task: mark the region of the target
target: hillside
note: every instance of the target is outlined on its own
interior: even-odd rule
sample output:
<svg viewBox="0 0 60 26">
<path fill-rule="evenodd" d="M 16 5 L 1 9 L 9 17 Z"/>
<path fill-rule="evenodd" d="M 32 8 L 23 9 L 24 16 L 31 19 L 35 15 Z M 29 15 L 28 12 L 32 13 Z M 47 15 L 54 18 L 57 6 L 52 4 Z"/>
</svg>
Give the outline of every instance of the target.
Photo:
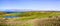
<svg viewBox="0 0 60 26">
<path fill-rule="evenodd" d="M 44 11 L 43 13 L 42 11 L 30 11 L 30 12 L 15 12 L 15 13 L 9 13 L 9 14 L 5 14 L 0 16 L 1 19 L 0 21 L 4 21 L 2 22 L 3 23 L 3 25 L 7 23 L 8 25 L 7 26 L 9 26 L 9 24 L 10 24 L 10 26 L 14 25 L 13 26 L 33 26 L 34 23 L 33 22 L 35 20 L 36 21 L 36 18 L 38 20 L 39 19 L 40 20 L 42 18 L 43 19 L 46 18 L 46 20 L 48 20 L 47 18 L 49 18 L 49 19 L 53 17 L 57 17 L 60 16 L 60 12 L 54 12 L 54 11 L 53 12 L 46 12 Z M 5 19 L 4 16 L 17 16 L 18 18 L 10 18 L 10 19 L 8 18 L 8 19 Z M 32 23 L 29 22 L 30 20 Z M 10 21 L 11 23 L 9 23 Z M 1 17 L 1 16 L 3 16 Z M 32 21 L 32 20 L 34 20 Z M 15 24 L 15 23 L 17 23 Z M 11 24 L 13 24 L 11 25 Z M 8 22 L 8 23 L 7 23 Z M 28 22 L 28 23 L 27 22 Z M 1 24 L 0 24 L 1 25 Z M 19 25 L 20 24 L 20 25 Z"/>
</svg>

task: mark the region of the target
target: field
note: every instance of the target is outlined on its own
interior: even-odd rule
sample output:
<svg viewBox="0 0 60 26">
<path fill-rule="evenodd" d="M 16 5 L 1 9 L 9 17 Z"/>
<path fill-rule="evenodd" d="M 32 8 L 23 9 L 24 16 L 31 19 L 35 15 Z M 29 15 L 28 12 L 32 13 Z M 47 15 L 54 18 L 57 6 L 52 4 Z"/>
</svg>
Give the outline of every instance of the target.
<svg viewBox="0 0 60 26">
<path fill-rule="evenodd" d="M 12 13 L 0 12 L 0 26 L 56 26 L 60 26 L 60 18 L 59 20 L 60 16 L 60 12 L 58 11 L 32 11 L 28 12 L 16 12 Z M 13 16 L 15 18 L 10 18 L 10 16 Z M 4 18 L 7 16 L 9 16 L 9 18 Z M 55 23 L 54 24 L 54 22 L 55 22 Z M 59 22 L 59 23 L 58 24 L 58 22 Z M 43 24 L 42 25 L 42 23 L 43 23 Z M 53 23 L 53 24 L 52 25 L 52 23 Z M 57 24 L 58 25 L 56 25 L 56 24 Z"/>
</svg>

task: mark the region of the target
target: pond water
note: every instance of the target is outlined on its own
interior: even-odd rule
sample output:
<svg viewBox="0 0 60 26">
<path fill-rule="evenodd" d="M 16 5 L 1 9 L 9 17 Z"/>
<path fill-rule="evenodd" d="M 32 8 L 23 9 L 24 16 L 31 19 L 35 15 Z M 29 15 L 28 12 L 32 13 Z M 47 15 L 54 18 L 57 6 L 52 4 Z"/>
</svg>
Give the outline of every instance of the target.
<svg viewBox="0 0 60 26">
<path fill-rule="evenodd" d="M 5 18 L 17 18 L 19 16 L 5 16 Z"/>
</svg>

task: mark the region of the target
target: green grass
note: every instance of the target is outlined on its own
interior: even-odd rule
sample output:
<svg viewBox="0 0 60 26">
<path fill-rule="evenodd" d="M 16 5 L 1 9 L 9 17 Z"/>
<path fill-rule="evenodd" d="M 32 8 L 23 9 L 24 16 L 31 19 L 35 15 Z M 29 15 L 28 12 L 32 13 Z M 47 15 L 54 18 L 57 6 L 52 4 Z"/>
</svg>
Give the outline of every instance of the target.
<svg viewBox="0 0 60 26">
<path fill-rule="evenodd" d="M 19 13 L 12 13 L 9 15 L 5 15 L 5 13 L 3 17 L 3 15 L 0 16 L 0 18 L 2 18 L 5 16 L 20 16 L 20 18 L 19 19 L 15 19 L 15 21 L 25 21 L 32 20 L 38 18 L 38 19 L 43 18 L 48 18 L 50 16 L 60 16 L 60 12 L 50 12 L 46 13 L 36 12 L 26 12 L 22 13 L 18 12 Z M 26 24 L 22 26 L 33 26 L 32 23 L 30 24 Z M 18 24 L 15 25 L 18 26 Z"/>
</svg>

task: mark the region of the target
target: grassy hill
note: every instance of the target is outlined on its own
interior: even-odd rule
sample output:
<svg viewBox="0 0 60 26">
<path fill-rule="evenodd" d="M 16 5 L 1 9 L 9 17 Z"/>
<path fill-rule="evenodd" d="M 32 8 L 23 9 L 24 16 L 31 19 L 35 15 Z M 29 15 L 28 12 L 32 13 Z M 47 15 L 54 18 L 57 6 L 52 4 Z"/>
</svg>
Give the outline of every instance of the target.
<svg viewBox="0 0 60 26">
<path fill-rule="evenodd" d="M 29 22 L 29 20 L 39 19 L 44 18 L 48 18 L 52 16 L 60 16 L 60 12 L 47 12 L 41 11 L 43 12 L 39 11 L 41 12 L 37 11 L 34 11 L 30 12 L 23 12 L 13 13 L 1 15 L 0 17 L 1 19 L 1 17 L 4 18 L 4 16 L 18 16 L 20 18 L 13 19 L 15 18 L 10 19 L 9 18 L 7 22 L 12 22 L 9 24 L 11 24 L 14 22 L 18 24 L 15 24 L 15 26 L 33 26 L 33 23 L 28 23 L 29 24 L 25 23 L 28 21 Z M 19 24 L 16 22 L 21 22 L 21 25 Z"/>
</svg>

